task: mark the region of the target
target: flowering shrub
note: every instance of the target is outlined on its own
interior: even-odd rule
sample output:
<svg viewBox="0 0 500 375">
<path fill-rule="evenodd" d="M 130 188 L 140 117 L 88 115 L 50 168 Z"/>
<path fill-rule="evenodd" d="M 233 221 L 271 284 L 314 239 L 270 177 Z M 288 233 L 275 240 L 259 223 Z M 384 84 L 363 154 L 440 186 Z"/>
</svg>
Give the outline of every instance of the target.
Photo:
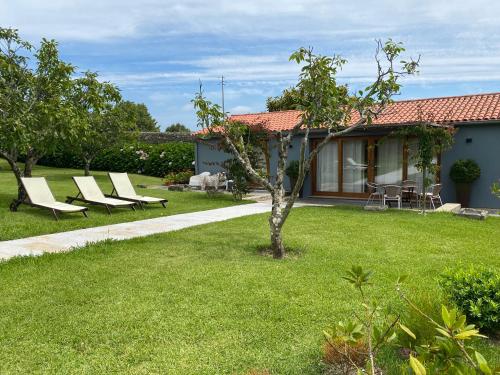
<svg viewBox="0 0 500 375">
<path fill-rule="evenodd" d="M 171 172 L 179 172 L 193 169 L 194 151 L 194 144 L 183 142 L 171 142 L 173 143 L 158 144 L 154 145 L 148 144 L 131 144 L 119 147 L 115 147 L 103 150 L 97 155 L 91 166 L 91 170 L 97 170 L 119 172 L 139 173 L 151 176 L 162 177 Z M 59 152 L 55 155 L 43 158 L 39 163 L 42 165 L 66 168 L 74 168 L 78 169 L 83 168 L 83 164 L 79 158 L 68 150 Z"/>
<path fill-rule="evenodd" d="M 193 176 L 193 172 L 190 170 L 185 170 L 187 171 L 175 172 L 171 172 L 166 175 L 164 179 L 164 181 L 165 185 L 182 184 L 186 184 L 188 183 L 191 176 Z"/>
</svg>

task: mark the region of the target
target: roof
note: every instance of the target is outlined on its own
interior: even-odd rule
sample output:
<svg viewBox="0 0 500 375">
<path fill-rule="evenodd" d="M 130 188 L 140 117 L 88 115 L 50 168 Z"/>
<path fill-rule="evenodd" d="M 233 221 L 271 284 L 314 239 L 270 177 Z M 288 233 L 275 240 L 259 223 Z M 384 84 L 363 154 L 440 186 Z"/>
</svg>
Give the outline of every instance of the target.
<svg viewBox="0 0 500 375">
<path fill-rule="evenodd" d="M 440 124 L 450 124 L 455 125 L 460 123 L 492 121 L 500 121 L 500 93 L 495 93 L 420 99 L 397 101 L 390 104 L 380 115 L 373 119 L 373 125 L 401 125 L 417 123 L 423 119 Z M 229 120 L 241 122 L 256 126 L 261 126 L 270 131 L 289 130 L 296 124 L 302 111 L 292 110 L 287 111 L 269 112 L 235 115 L 230 116 Z M 359 120 L 359 113 L 353 113 L 350 126 L 354 124 Z"/>
</svg>

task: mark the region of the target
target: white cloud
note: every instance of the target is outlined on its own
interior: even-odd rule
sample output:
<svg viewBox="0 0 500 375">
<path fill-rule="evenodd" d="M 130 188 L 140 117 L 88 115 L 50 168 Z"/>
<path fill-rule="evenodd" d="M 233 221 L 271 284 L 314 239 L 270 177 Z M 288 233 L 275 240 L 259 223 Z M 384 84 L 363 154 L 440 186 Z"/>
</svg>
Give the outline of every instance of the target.
<svg viewBox="0 0 500 375">
<path fill-rule="evenodd" d="M 242 105 L 237 105 L 239 106 L 235 106 L 229 109 L 229 113 L 234 114 L 240 114 L 251 113 L 255 111 L 251 108 L 253 107 Z"/>
</svg>

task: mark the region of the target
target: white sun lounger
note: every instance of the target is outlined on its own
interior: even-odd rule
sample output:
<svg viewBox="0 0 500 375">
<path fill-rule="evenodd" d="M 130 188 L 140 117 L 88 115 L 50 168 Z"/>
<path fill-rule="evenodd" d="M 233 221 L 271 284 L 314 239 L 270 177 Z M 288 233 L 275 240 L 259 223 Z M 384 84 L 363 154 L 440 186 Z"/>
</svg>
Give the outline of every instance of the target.
<svg viewBox="0 0 500 375">
<path fill-rule="evenodd" d="M 21 181 L 27 195 L 27 201 L 23 202 L 24 203 L 34 207 L 42 208 L 50 210 L 57 221 L 58 219 L 57 213 L 64 213 L 81 212 L 86 217 L 88 208 L 56 201 L 44 177 L 22 177 Z"/>
<path fill-rule="evenodd" d="M 165 208 L 168 201 L 167 199 L 145 196 L 137 195 L 133 186 L 129 178 L 127 173 L 108 173 L 108 174 L 113 185 L 113 190 L 110 196 L 111 197 L 115 196 L 121 199 L 127 200 L 139 204 L 143 210 L 144 208 L 144 204 L 159 203 Z"/>
<path fill-rule="evenodd" d="M 136 203 L 119 199 L 111 198 L 105 196 L 97 184 L 93 176 L 79 176 L 75 177 L 72 177 L 79 191 L 78 195 L 74 197 L 67 196 L 67 203 L 77 200 L 85 203 L 104 206 L 110 215 L 111 213 L 111 208 L 124 207 L 129 207 L 134 210 Z"/>
</svg>

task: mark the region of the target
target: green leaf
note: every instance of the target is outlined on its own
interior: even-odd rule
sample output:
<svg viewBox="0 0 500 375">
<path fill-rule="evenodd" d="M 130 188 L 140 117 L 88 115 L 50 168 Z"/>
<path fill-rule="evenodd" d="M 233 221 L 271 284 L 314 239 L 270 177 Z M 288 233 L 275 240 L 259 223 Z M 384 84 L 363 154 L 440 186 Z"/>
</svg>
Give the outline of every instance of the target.
<svg viewBox="0 0 500 375">
<path fill-rule="evenodd" d="M 486 360 L 480 353 L 476 351 L 475 354 L 476 359 L 478 363 L 480 369 L 484 374 L 491 375 L 492 373 L 492 372 L 488 365 Z"/>
<path fill-rule="evenodd" d="M 442 319 L 446 326 L 448 328 L 452 327 L 451 316 L 450 318 L 450 313 L 444 304 L 443 306 L 442 304 L 442 312 L 441 310 Z"/>
<path fill-rule="evenodd" d="M 410 360 L 409 358 L 410 365 L 412 369 L 415 373 L 417 375 L 426 375 L 426 370 L 422 363 L 416 358 L 414 357 L 410 354 Z"/>
<path fill-rule="evenodd" d="M 404 325 L 400 323 L 399 325 L 402 330 L 415 340 L 416 340 L 416 336 L 409 328 Z"/>
</svg>

